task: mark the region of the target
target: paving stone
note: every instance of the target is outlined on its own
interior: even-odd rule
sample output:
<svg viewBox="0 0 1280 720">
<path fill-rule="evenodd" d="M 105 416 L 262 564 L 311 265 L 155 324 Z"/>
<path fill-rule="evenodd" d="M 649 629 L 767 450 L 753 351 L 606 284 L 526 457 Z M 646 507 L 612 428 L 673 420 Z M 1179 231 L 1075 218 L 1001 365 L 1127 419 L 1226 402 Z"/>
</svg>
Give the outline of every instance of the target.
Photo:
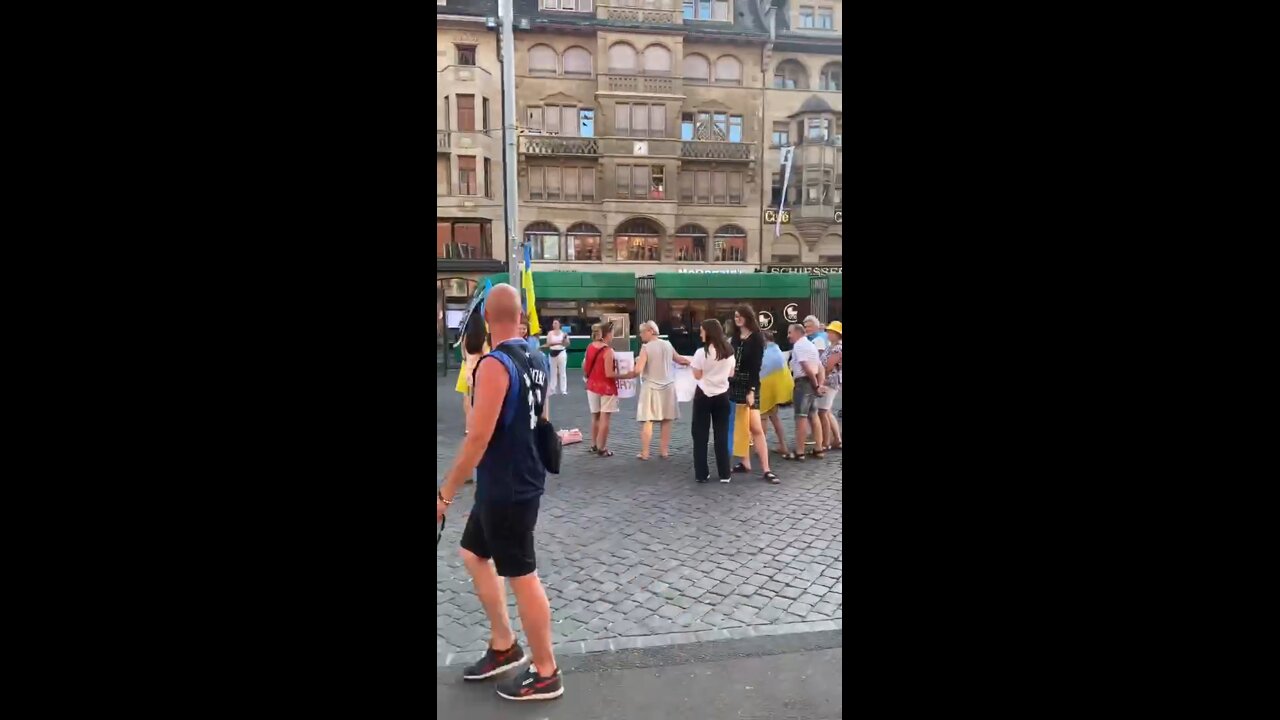
<svg viewBox="0 0 1280 720">
<path fill-rule="evenodd" d="M 618 455 L 608 459 L 590 457 L 579 448 L 567 448 L 562 474 L 549 478 L 541 504 L 537 537 L 539 567 L 553 615 L 553 641 L 560 647 L 593 650 L 634 646 L 658 633 L 695 639 L 702 633 L 761 633 L 790 623 L 807 628 L 836 627 L 842 613 L 842 458 L 790 467 L 782 486 L 748 483 L 707 487 L 693 483 L 687 419 L 679 421 L 671 443 L 672 461 L 647 463 L 642 472 L 622 460 L 637 453 L 639 424 L 619 422 L 612 427 L 610 444 Z M 483 652 L 489 624 L 458 554 L 458 542 L 474 497 L 474 484 L 459 490 L 459 506 L 466 509 L 449 523 L 437 548 L 437 653 L 439 658 Z M 451 369 L 447 376 L 437 378 L 437 471 L 442 475 L 452 463 L 463 434 L 453 386 L 458 371 Z M 590 426 L 579 370 L 569 370 L 570 397 L 557 397 L 552 409 L 552 420 L 561 428 Z M 792 408 L 781 408 L 782 422 L 794 428 Z M 514 596 L 507 594 L 513 625 L 519 620 Z"/>
</svg>

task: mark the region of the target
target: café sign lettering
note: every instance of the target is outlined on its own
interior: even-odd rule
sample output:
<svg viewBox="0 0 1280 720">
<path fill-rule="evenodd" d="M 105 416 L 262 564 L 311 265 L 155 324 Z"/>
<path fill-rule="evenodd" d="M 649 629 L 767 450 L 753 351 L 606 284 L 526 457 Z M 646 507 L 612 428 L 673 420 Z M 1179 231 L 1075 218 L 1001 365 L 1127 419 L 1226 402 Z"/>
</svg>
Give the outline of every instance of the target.
<svg viewBox="0 0 1280 720">
<path fill-rule="evenodd" d="M 776 274 L 800 274 L 821 275 L 842 274 L 842 266 L 823 266 L 801 265 L 768 265 L 768 272 Z"/>
<path fill-rule="evenodd" d="M 763 216 L 764 223 L 776 224 L 778 221 L 778 210 L 765 210 Z M 787 210 L 783 210 L 781 214 L 782 218 L 780 223 L 784 224 L 791 224 L 791 211 Z"/>
</svg>

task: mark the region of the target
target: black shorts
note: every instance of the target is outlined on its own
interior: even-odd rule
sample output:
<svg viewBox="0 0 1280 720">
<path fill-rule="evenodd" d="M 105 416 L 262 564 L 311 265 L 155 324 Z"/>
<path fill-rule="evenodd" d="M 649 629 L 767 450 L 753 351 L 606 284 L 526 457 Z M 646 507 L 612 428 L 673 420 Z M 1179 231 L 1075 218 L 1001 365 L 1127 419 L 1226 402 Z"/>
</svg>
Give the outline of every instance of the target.
<svg viewBox="0 0 1280 720">
<path fill-rule="evenodd" d="M 482 558 L 494 560 L 498 575 L 504 577 L 521 577 L 536 571 L 536 561 L 534 547 L 534 531 L 540 504 L 540 498 L 517 503 L 477 503 L 472 509 L 462 535 L 461 547 Z"/>
</svg>

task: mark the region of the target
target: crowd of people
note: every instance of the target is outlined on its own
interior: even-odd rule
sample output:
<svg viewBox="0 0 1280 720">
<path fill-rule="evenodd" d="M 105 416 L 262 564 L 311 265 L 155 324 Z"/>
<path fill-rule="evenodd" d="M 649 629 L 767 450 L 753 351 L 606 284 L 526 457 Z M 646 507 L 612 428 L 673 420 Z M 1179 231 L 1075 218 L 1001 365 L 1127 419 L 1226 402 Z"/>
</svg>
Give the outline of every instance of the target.
<svg viewBox="0 0 1280 720">
<path fill-rule="evenodd" d="M 462 484 L 478 477 L 474 505 L 462 533 L 460 553 L 491 627 L 485 654 L 462 672 L 466 681 L 487 681 L 527 663 L 527 667 L 496 682 L 497 695 L 510 700 L 545 700 L 562 696 L 564 688 L 553 650 L 550 606 L 537 570 L 534 533 L 547 471 L 559 468 L 559 452 L 547 451 L 538 417 L 547 418 L 555 389 L 568 395 L 564 368 L 568 339 L 556 321 L 543 343 L 530 335 L 516 288 L 504 283 L 493 287 L 480 317 L 464 328 L 464 367 L 455 388 L 463 395 L 468 430 L 454 462 L 438 486 L 436 518 L 441 528 Z M 649 461 L 654 422 L 659 424 L 659 458 L 668 459 L 672 426 L 680 416 L 676 385 L 677 366 L 689 366 L 695 381 L 692 427 L 695 480 L 709 483 L 708 440 L 714 435 L 716 473 L 721 482 L 729 482 L 732 473 L 752 473 L 752 445 L 764 480 L 776 484 L 782 480 L 772 471 L 763 418 L 771 418 L 784 458 L 804 463 L 807 434 L 815 437 L 814 460 L 842 447 L 839 425 L 829 417 L 834 397 L 841 389 L 842 327 L 837 320 L 824 329 L 813 315 L 787 329 L 792 351 L 789 364 L 769 333 L 759 329 L 752 307 L 738 306 L 731 325 L 705 319 L 697 330 L 700 343 L 690 358 L 677 353 L 652 321 L 638 328 L 642 346 L 633 369 L 620 372 L 612 349 L 613 325 L 606 322 L 594 330 L 583 368 L 592 420 L 590 452 L 603 458 L 612 456 L 608 443 L 611 416 L 619 411 L 618 382 L 641 378 L 636 414 L 642 425 L 640 461 Z M 510 582 L 530 650 L 521 647 L 509 617 L 504 579 Z M 796 411 L 796 445 L 789 451 L 777 410 L 789 401 Z"/>
<path fill-rule="evenodd" d="M 641 324 L 638 330 L 641 346 L 633 369 L 621 372 L 612 347 L 615 329 L 610 321 L 594 326 L 582 367 L 591 422 L 588 452 L 601 457 L 613 457 L 608 441 L 614 416 L 621 411 L 618 382 L 640 378 L 635 420 L 642 423 L 638 461 L 650 461 L 655 422 L 658 427 L 658 458 L 670 459 L 670 437 L 680 413 L 676 389 L 675 366 L 690 366 L 695 382 L 691 426 L 696 481 L 710 482 L 707 441 L 714 439 L 717 479 L 729 483 L 733 474 L 753 474 L 752 449 L 763 479 L 776 485 L 782 481 L 771 465 L 764 421 L 767 417 L 778 439 L 779 454 L 787 461 L 824 460 L 826 452 L 843 448 L 838 420 L 830 412 L 842 384 L 842 324 L 837 320 L 824 328 L 815 315 L 787 328 L 792 348 L 789 368 L 772 334 L 759 328 L 755 311 L 747 304 L 736 308 L 731 324 L 707 318 L 698 327 L 699 342 L 691 358 L 678 353 L 652 320 Z M 541 347 L 551 354 L 550 388 L 567 395 L 566 364 L 567 339 L 556 321 Z M 796 408 L 795 447 L 788 448 L 786 430 L 778 414 L 778 408 L 791 403 Z M 805 452 L 810 435 L 814 441 L 814 450 Z"/>
</svg>

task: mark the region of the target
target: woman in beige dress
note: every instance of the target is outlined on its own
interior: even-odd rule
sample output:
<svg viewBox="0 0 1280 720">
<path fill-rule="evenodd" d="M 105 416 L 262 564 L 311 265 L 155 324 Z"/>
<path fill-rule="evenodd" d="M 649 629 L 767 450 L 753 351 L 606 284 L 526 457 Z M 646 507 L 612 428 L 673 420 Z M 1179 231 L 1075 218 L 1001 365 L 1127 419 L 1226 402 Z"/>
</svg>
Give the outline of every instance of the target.
<svg viewBox="0 0 1280 720">
<path fill-rule="evenodd" d="M 669 342 L 660 338 L 658 326 L 651 320 L 640 325 L 639 334 L 643 344 L 637 358 L 635 368 L 632 372 L 620 375 L 619 379 L 641 378 L 642 382 L 638 397 L 637 420 L 643 423 L 641 434 L 641 452 L 636 457 L 641 460 L 649 460 L 649 452 L 653 434 L 653 422 L 660 422 L 660 458 L 669 459 L 669 445 L 673 420 L 679 418 L 676 390 L 671 371 L 672 362 L 687 366 L 691 361 L 677 354 Z"/>
</svg>

